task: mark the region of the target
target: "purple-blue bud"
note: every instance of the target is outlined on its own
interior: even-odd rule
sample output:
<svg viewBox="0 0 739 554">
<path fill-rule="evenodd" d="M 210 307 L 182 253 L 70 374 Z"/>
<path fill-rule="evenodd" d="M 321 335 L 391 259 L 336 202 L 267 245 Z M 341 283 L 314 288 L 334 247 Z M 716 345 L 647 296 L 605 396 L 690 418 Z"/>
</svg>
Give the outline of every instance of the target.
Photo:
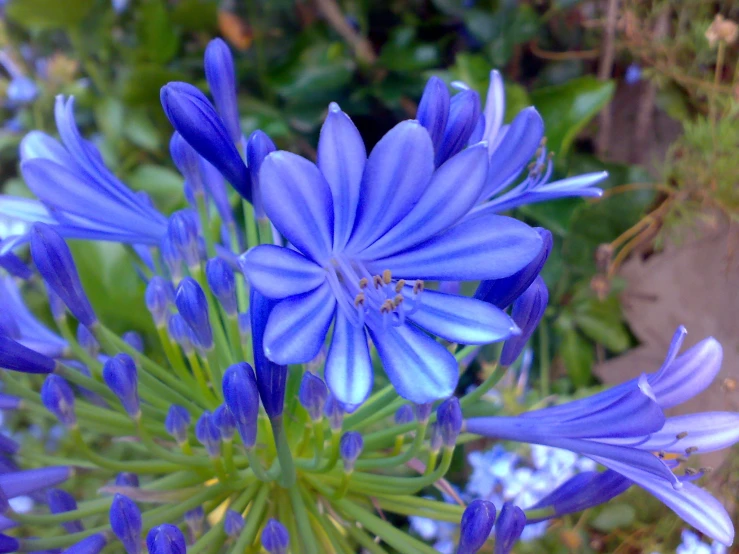
<svg viewBox="0 0 739 554">
<path fill-rule="evenodd" d="M 32 257 L 39 272 L 49 286 L 61 299 L 72 314 L 77 318 L 80 323 L 89 327 L 97 322 L 97 318 L 82 287 L 70 249 L 64 240 L 51 226 L 41 223 L 35 223 L 31 231 L 30 247 Z"/>
<path fill-rule="evenodd" d="M 495 541 L 494 554 L 506 554 L 510 553 L 515 543 L 521 535 L 526 524 L 526 517 L 523 511 L 518 507 L 506 501 L 501 510 L 495 526 Z"/>
<path fill-rule="evenodd" d="M 324 412 L 325 416 L 328 418 L 331 430 L 336 432 L 342 428 L 345 411 L 339 401 L 330 393 L 325 403 Z"/>
<path fill-rule="evenodd" d="M 215 105 L 233 143 L 239 143 L 242 136 L 240 126 L 236 92 L 236 83 L 233 58 L 230 49 L 222 39 L 217 38 L 210 41 L 205 51 L 204 64 L 206 77 Z"/>
<path fill-rule="evenodd" d="M 206 276 L 209 287 L 214 295 L 218 300 L 226 313 L 230 316 L 235 316 L 238 311 L 235 276 L 232 268 L 223 258 L 211 258 L 206 265 Z"/>
<path fill-rule="evenodd" d="M 427 129 L 431 138 L 435 151 L 438 151 L 443 137 L 449 115 L 450 101 L 450 95 L 446 84 L 438 77 L 433 76 L 428 80 L 419 104 L 416 118 L 422 126 Z"/>
<path fill-rule="evenodd" d="M 496 509 L 493 503 L 486 500 L 478 499 L 471 502 L 464 511 L 461 519 L 460 528 L 460 537 L 457 554 L 475 554 L 483 547 L 491 532 L 495 521 Z"/>
<path fill-rule="evenodd" d="M 8 101 L 14 106 L 31 103 L 35 100 L 39 93 L 39 88 L 33 80 L 26 76 L 18 75 L 10 81 L 7 87 L 6 94 Z"/>
<path fill-rule="evenodd" d="M 33 272 L 27 264 L 16 255 L 11 252 L 1 255 L 0 256 L 0 266 L 4 269 L 11 275 L 27 281 L 33 276 Z"/>
<path fill-rule="evenodd" d="M 242 362 L 229 367 L 224 374 L 222 387 L 225 403 L 234 418 L 244 445 L 248 448 L 252 448 L 256 444 L 259 409 L 259 393 L 253 368 L 247 362 Z"/>
<path fill-rule="evenodd" d="M 138 391 L 138 375 L 135 361 L 128 354 L 120 353 L 106 361 L 103 367 L 103 378 L 105 382 L 111 390 L 118 398 L 129 416 L 136 418 L 140 417 L 140 405 Z"/>
<path fill-rule="evenodd" d="M 221 437 L 219 430 L 213 421 L 212 414 L 208 411 L 204 411 L 196 423 L 195 428 L 195 434 L 197 439 L 206 449 L 210 457 L 214 458 L 220 456 Z"/>
<path fill-rule="evenodd" d="M 478 122 L 481 108 L 479 96 L 476 91 L 469 89 L 460 92 L 451 98 L 448 121 L 439 148 L 436 152 L 435 162 L 437 167 L 462 150 L 467 144 Z"/>
<path fill-rule="evenodd" d="M 511 316 L 516 325 L 521 329 L 520 334 L 510 337 L 504 344 L 500 357 L 500 365 L 509 366 L 516 360 L 525 347 L 528 341 L 544 315 L 548 302 L 548 290 L 542 277 L 538 276 L 530 286 L 513 304 Z"/>
<path fill-rule="evenodd" d="M 63 320 L 66 316 L 67 308 L 62 300 L 46 282 L 45 284 L 50 310 L 54 319 L 57 321 Z"/>
<path fill-rule="evenodd" d="M 171 282 L 160 276 L 153 276 L 147 285 L 145 293 L 145 299 L 146 305 L 151 314 L 157 328 L 166 324 L 170 313 L 170 306 L 174 299 L 174 289 Z"/>
<path fill-rule="evenodd" d="M 146 543 L 149 554 L 186 554 L 186 544 L 184 535 L 177 526 L 170 524 L 163 524 L 151 529 L 147 535 Z"/>
<path fill-rule="evenodd" d="M 247 201 L 251 201 L 251 186 L 249 173 L 237 149 L 221 119 L 206 97 L 195 87 L 186 83 L 172 82 L 162 87 L 160 95 L 161 102 L 167 117 L 174 127 L 193 148 L 204 158 L 214 165 L 232 185 Z"/>
<path fill-rule="evenodd" d="M 286 365 L 279 365 L 269 359 L 264 350 L 264 335 L 269 315 L 276 302 L 269 299 L 257 291 L 255 287 L 251 287 L 250 294 L 250 313 L 253 344 L 254 365 L 260 397 L 265 410 L 270 419 L 280 416 L 283 411 L 288 369 Z"/>
<path fill-rule="evenodd" d="M 430 425 L 429 436 L 429 445 L 431 452 L 437 452 L 441 449 L 443 442 L 441 431 L 438 422 L 435 422 Z"/>
<path fill-rule="evenodd" d="M 19 443 L 14 440 L 6 435 L 0 434 L 0 453 L 10 455 L 14 455 L 19 451 L 20 447 Z"/>
<path fill-rule="evenodd" d="M 451 397 L 440 404 L 437 410 L 437 422 L 443 445 L 448 448 L 454 448 L 458 436 L 461 431 L 463 420 L 462 412 L 459 401 L 456 397 Z"/>
<path fill-rule="evenodd" d="M 189 327 L 182 316 L 179 314 L 173 314 L 168 321 L 168 334 L 188 355 L 193 349 L 193 344 L 191 338 L 191 332 Z"/>
<path fill-rule="evenodd" d="M 116 494 L 110 507 L 109 517 L 111 528 L 113 532 L 122 543 L 127 554 L 141 554 L 141 547 L 142 518 L 140 510 L 136 504 L 129 498 L 121 494 Z"/>
<path fill-rule="evenodd" d="M 206 297 L 202 289 L 196 280 L 191 277 L 185 277 L 180 283 L 177 290 L 175 301 L 178 310 L 189 327 L 193 332 L 197 340 L 197 345 L 204 350 L 210 350 L 213 346 L 213 337 L 211 324 L 209 318 L 208 305 Z"/>
<path fill-rule="evenodd" d="M 40 490 L 58 485 L 64 482 L 71 477 L 73 470 L 68 466 L 49 466 L 49 467 L 27 470 L 13 471 L 0 474 L 0 487 L 8 498 L 14 498 L 18 496 L 28 495 Z"/>
<path fill-rule="evenodd" d="M 75 498 L 69 493 L 60 489 L 51 489 L 47 491 L 47 499 L 50 510 L 52 514 L 56 514 L 73 511 L 77 511 L 77 504 Z M 68 533 L 73 533 L 82 532 L 84 529 L 80 520 L 67 521 L 61 524 Z"/>
<path fill-rule="evenodd" d="M 185 179 L 193 194 L 201 196 L 204 194 L 204 189 L 203 178 L 200 169 L 200 156 L 185 140 L 179 133 L 174 132 L 170 140 L 170 154 L 173 162 Z"/>
<path fill-rule="evenodd" d="M 107 544 L 107 540 L 102 532 L 90 536 L 64 550 L 62 554 L 99 554 L 104 549 Z"/>
<path fill-rule="evenodd" d="M 215 206 L 224 224 L 230 226 L 234 224 L 234 215 L 231 207 L 225 180 L 219 171 L 209 162 L 201 157 L 200 160 L 200 166 L 204 182 L 210 194 L 210 199 Z"/>
<path fill-rule="evenodd" d="M 428 421 L 433 410 L 433 403 L 428 403 L 424 404 L 414 404 L 413 408 L 418 422 L 424 422 Z"/>
<path fill-rule="evenodd" d="M 115 485 L 118 486 L 138 488 L 139 486 L 139 480 L 138 476 L 134 473 L 128 472 L 120 472 L 116 477 L 115 481 Z"/>
<path fill-rule="evenodd" d="M 4 336 L 15 340 L 19 340 L 23 337 L 16 317 L 10 310 L 4 310 L 0 315 L 0 336 Z"/>
<path fill-rule="evenodd" d="M 0 487 L 0 514 L 6 514 L 10 507 L 9 500 L 4 490 Z M 4 528 L 0 528 L 0 531 L 5 530 Z"/>
<path fill-rule="evenodd" d="M 323 380 L 309 371 L 303 374 L 299 390 L 299 400 L 301 404 L 308 412 L 313 421 L 319 421 L 323 416 L 323 411 L 328 395 L 328 390 Z"/>
<path fill-rule="evenodd" d="M 12 553 L 17 552 L 20 547 L 20 544 L 18 540 L 12 537 L 8 536 L 4 534 L 0 534 L 0 554 L 7 553 Z"/>
<path fill-rule="evenodd" d="M 286 554 L 289 544 L 290 539 L 288 530 L 277 520 L 270 518 L 263 529 L 261 536 L 261 544 L 268 553 L 273 554 Z"/>
<path fill-rule="evenodd" d="M 74 394 L 71 388 L 63 378 L 54 374 L 49 374 L 43 384 L 41 391 L 41 399 L 45 407 L 53 414 L 57 417 L 62 424 L 68 427 L 76 426 L 75 401 Z"/>
<path fill-rule="evenodd" d="M 171 244 L 179 253 L 189 268 L 193 268 L 199 266 L 200 262 L 200 255 L 198 241 L 198 225 L 195 213 L 191 210 L 180 210 L 171 215 L 168 222 L 167 235 Z"/>
<path fill-rule="evenodd" d="M 0 393 L 0 410 L 15 410 L 19 408 L 21 404 L 21 398 L 14 396 Z"/>
<path fill-rule="evenodd" d="M 27 373 L 47 374 L 53 372 L 56 364 L 54 360 L 35 351 L 4 335 L 0 335 L 0 368 Z"/>
<path fill-rule="evenodd" d="M 95 337 L 85 325 L 80 324 L 77 329 L 77 340 L 80 345 L 88 354 L 91 358 L 96 358 L 100 350 L 100 345 Z"/>
<path fill-rule="evenodd" d="M 396 412 L 394 416 L 394 422 L 398 425 L 402 425 L 410 423 L 414 421 L 415 417 L 413 409 L 411 406 L 406 404 L 400 407 Z"/>
<path fill-rule="evenodd" d="M 240 336 L 243 338 L 249 336 L 251 333 L 251 327 L 250 312 L 238 314 L 238 324 Z"/>
<path fill-rule="evenodd" d="M 224 518 L 224 530 L 227 535 L 232 538 L 237 537 L 240 535 L 244 527 L 245 522 L 243 516 L 239 513 L 230 509 L 226 511 Z"/>
<path fill-rule="evenodd" d="M 188 431 L 191 420 L 189 412 L 183 407 L 176 405 L 171 405 L 165 419 L 165 429 L 175 440 L 180 445 L 186 442 L 188 437 Z"/>
<path fill-rule="evenodd" d="M 122 340 L 128 344 L 132 348 L 138 352 L 143 354 L 144 348 L 144 340 L 141 334 L 135 331 L 127 331 L 121 336 Z"/>
<path fill-rule="evenodd" d="M 538 255 L 527 266 L 510 276 L 500 279 L 481 281 L 475 293 L 475 298 L 488 302 L 501 309 L 505 309 L 527 290 L 542 270 L 551 252 L 553 245 L 553 238 L 551 232 L 542 228 L 535 228 L 542 239 L 542 247 Z"/>
<path fill-rule="evenodd" d="M 168 270 L 170 277 L 174 283 L 178 283 L 182 279 L 183 273 L 182 265 L 183 259 L 177 247 L 171 241 L 168 236 L 164 236 L 161 241 L 160 248 L 162 259 Z"/>
<path fill-rule="evenodd" d="M 195 537 L 199 537 L 203 533 L 205 518 L 205 513 L 202 506 L 198 506 L 195 508 L 185 512 L 184 517 L 185 522 L 189 529 L 191 534 Z"/>
<path fill-rule="evenodd" d="M 214 423 L 218 429 L 223 440 L 232 441 L 235 430 L 236 422 L 234 417 L 226 405 L 220 405 L 213 411 L 213 419 Z"/>
<path fill-rule="evenodd" d="M 253 131 L 247 140 L 246 149 L 246 153 L 247 165 L 251 176 L 253 201 L 256 216 L 259 218 L 265 217 L 262 206 L 259 173 L 262 163 L 269 154 L 277 150 L 275 144 L 267 134 L 260 130 Z"/>
<path fill-rule="evenodd" d="M 340 440 L 339 450 L 344 466 L 345 471 L 349 472 L 353 470 L 355 463 L 362 451 L 363 447 L 363 439 L 360 433 L 355 431 L 349 431 L 342 436 Z"/>
</svg>

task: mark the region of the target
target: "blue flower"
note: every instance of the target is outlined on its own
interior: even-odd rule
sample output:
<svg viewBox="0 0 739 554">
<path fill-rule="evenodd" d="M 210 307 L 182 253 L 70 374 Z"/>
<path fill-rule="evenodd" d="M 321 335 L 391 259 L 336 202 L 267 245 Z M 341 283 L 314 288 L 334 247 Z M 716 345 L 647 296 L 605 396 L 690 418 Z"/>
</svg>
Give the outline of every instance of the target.
<svg viewBox="0 0 739 554">
<path fill-rule="evenodd" d="M 242 267 L 251 285 L 265 296 L 279 301 L 271 313 L 265 330 L 264 349 L 269 359 L 280 364 L 307 362 L 318 354 L 332 321 L 336 323 L 324 373 L 328 386 L 341 403 L 360 404 L 371 390 L 372 372 L 365 330 L 377 347 L 387 375 L 402 396 L 419 404 L 451 395 L 457 383 L 458 365 L 448 350 L 418 328 L 453 342 L 480 345 L 508 338 L 515 328 L 507 314 L 487 303 L 424 289 L 424 280 L 473 280 L 505 277 L 523 268 L 540 251 L 542 242 L 535 230 L 513 219 L 493 215 L 467 216 L 479 197 L 487 176 L 487 152 L 484 144 L 468 148 L 434 170 L 433 146 L 427 131 L 415 121 L 402 122 L 390 131 L 366 158 L 365 147 L 355 126 L 336 104 L 331 104 L 318 146 L 318 165 L 288 152 L 277 151 L 265 158 L 259 175 L 264 208 L 271 221 L 296 250 L 269 245 L 256 246 L 242 257 Z"/>
</svg>

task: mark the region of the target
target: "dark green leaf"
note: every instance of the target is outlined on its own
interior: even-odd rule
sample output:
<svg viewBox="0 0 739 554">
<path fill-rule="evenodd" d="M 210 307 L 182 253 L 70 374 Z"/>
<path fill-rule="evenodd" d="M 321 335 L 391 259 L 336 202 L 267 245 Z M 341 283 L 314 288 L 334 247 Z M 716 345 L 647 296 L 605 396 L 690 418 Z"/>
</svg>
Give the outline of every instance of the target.
<svg viewBox="0 0 739 554">
<path fill-rule="evenodd" d="M 622 319 L 620 305 L 618 299 L 614 294 L 603 300 L 593 296 L 584 303 L 575 307 L 573 318 L 582 333 L 592 340 L 602 345 L 613 353 L 620 353 L 630 348 L 631 342 L 627 329 Z"/>
<path fill-rule="evenodd" d="M 592 379 L 592 368 L 594 364 L 593 346 L 586 340 L 573 328 L 568 328 L 558 325 L 557 330 L 560 337 L 560 344 L 559 353 L 565 365 L 569 377 L 576 388 L 588 385 Z"/>
<path fill-rule="evenodd" d="M 590 523 L 591 526 L 600 531 L 608 533 L 617 529 L 629 526 L 634 522 L 636 513 L 635 509 L 631 505 L 623 503 L 614 503 L 604 507 L 598 515 Z"/>
<path fill-rule="evenodd" d="M 218 25 L 218 3 L 213 0 L 182 0 L 176 4 L 171 14 L 171 18 L 174 23 L 182 27 L 185 31 L 194 32 L 212 32 L 216 30 Z"/>
<path fill-rule="evenodd" d="M 7 16 L 21 25 L 33 29 L 54 29 L 74 26 L 80 23 L 90 11 L 96 0 L 11 0 L 5 8 Z"/>
<path fill-rule="evenodd" d="M 127 180 L 133 189 L 147 192 L 151 196 L 158 208 L 168 214 L 184 204 L 183 179 L 180 174 L 168 168 L 149 164 L 145 164 L 137 167 Z"/>
<path fill-rule="evenodd" d="M 123 90 L 123 99 L 128 103 L 134 105 L 155 105 L 159 103 L 159 95 L 161 87 L 171 81 L 178 81 L 187 80 L 187 75 L 164 68 L 156 64 L 142 64 L 133 67 L 130 73 L 124 81 Z"/>
<path fill-rule="evenodd" d="M 127 112 L 123 128 L 124 136 L 135 145 L 148 151 L 156 151 L 160 146 L 160 133 L 143 109 L 132 109 Z"/>
<path fill-rule="evenodd" d="M 149 0 L 138 9 L 138 28 L 137 32 L 141 46 L 139 52 L 142 58 L 161 64 L 165 64 L 173 58 L 179 47 L 179 35 L 171 23 L 169 14 L 165 5 L 162 0 Z"/>
</svg>

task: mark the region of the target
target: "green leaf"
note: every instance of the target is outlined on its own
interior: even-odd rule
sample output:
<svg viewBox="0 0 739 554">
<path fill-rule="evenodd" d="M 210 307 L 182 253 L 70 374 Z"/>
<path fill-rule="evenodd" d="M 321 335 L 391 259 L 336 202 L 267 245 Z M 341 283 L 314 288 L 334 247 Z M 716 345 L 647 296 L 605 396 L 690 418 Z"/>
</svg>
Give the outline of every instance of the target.
<svg viewBox="0 0 739 554">
<path fill-rule="evenodd" d="M 160 146 L 160 133 L 144 110 L 136 109 L 127 111 L 125 122 L 123 124 L 123 133 L 125 137 L 135 145 L 150 152 L 158 150 Z"/>
<path fill-rule="evenodd" d="M 7 17 L 25 27 L 38 30 L 71 27 L 80 23 L 90 11 L 95 4 L 95 0 L 12 0 L 5 8 Z"/>
<path fill-rule="evenodd" d="M 106 96 L 103 100 L 96 104 L 94 110 L 96 123 L 107 139 L 115 143 L 120 137 L 124 121 L 124 106 L 120 100 L 110 96 Z"/>
<path fill-rule="evenodd" d="M 582 333 L 595 342 L 600 344 L 613 353 L 620 353 L 628 349 L 631 345 L 631 340 L 622 318 L 620 306 L 618 299 L 614 294 L 603 300 L 593 296 L 584 303 L 575 307 L 573 318 Z"/>
<path fill-rule="evenodd" d="M 150 0 L 138 8 L 138 22 L 137 33 L 141 46 L 138 51 L 142 58 L 161 64 L 169 62 L 175 55 L 179 47 L 180 41 L 178 33 L 171 23 L 169 14 L 165 5 L 162 0 Z"/>
<path fill-rule="evenodd" d="M 600 81 L 591 76 L 584 76 L 570 81 L 566 84 L 542 88 L 532 92 L 531 96 L 534 104 L 540 112 L 545 123 L 549 149 L 562 157 L 566 155 L 572 143 L 578 134 L 597 113 L 610 101 L 615 87 L 612 81 Z"/>
<path fill-rule="evenodd" d="M 217 30 L 218 22 L 218 3 L 213 0 L 182 0 L 176 4 L 171 14 L 172 22 L 182 27 L 185 31 L 192 32 L 207 32 L 212 33 Z"/>
<path fill-rule="evenodd" d="M 390 71 L 411 72 L 436 66 L 439 62 L 439 50 L 437 45 L 417 42 L 415 35 L 415 29 L 406 26 L 398 28 L 392 32 L 390 39 L 383 46 L 379 58 L 379 63 Z"/>
<path fill-rule="evenodd" d="M 592 368 L 594 364 L 593 346 L 585 339 L 573 328 L 567 328 L 558 321 L 556 326 L 557 332 L 560 338 L 560 344 L 559 353 L 564 363 L 569 377 L 576 388 L 587 386 L 592 380 Z"/>
<path fill-rule="evenodd" d="M 123 88 L 123 98 L 126 103 L 133 105 L 154 105 L 159 103 L 159 96 L 161 87 L 171 81 L 182 81 L 188 79 L 186 74 L 164 68 L 157 64 L 142 64 L 134 66 L 124 81 Z"/>
<path fill-rule="evenodd" d="M 629 526 L 633 524 L 635 520 L 636 510 L 631 505 L 623 503 L 613 503 L 605 506 L 595 518 L 589 524 L 599 531 L 608 533 L 617 529 Z"/>
<path fill-rule="evenodd" d="M 147 192 L 152 198 L 159 209 L 166 213 L 170 213 L 184 204 L 183 179 L 177 172 L 168 168 L 150 164 L 145 164 L 137 167 L 127 180 L 133 189 Z"/>
</svg>

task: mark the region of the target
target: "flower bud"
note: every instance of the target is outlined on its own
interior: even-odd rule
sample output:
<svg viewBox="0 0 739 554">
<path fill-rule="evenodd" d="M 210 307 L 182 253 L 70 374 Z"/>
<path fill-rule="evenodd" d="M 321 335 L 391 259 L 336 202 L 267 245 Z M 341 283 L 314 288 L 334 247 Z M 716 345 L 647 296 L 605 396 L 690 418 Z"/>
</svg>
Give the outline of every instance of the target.
<svg viewBox="0 0 739 554">
<path fill-rule="evenodd" d="M 432 452 L 438 452 L 441 448 L 443 443 L 443 439 L 438 421 L 431 424 L 430 428 L 429 447 Z"/>
<path fill-rule="evenodd" d="M 211 200 L 215 206 L 224 224 L 231 227 L 234 223 L 234 214 L 231 206 L 227 188 L 224 178 L 218 170 L 208 161 L 200 156 L 200 169 Z"/>
<path fill-rule="evenodd" d="M 21 405 L 21 399 L 18 397 L 10 395 L 0 393 L 0 410 L 14 410 L 18 409 Z"/>
<path fill-rule="evenodd" d="M 74 394 L 71 388 L 63 378 L 54 374 L 49 374 L 45 380 L 41 390 L 41 399 L 45 407 L 58 418 L 61 423 L 67 427 L 74 427 L 76 424 L 76 416 L 74 406 L 75 401 Z"/>
<path fill-rule="evenodd" d="M 146 543 L 149 554 L 186 554 L 186 544 L 184 535 L 177 526 L 170 524 L 162 524 L 151 529 L 147 535 Z"/>
<path fill-rule="evenodd" d="M 118 486 L 138 488 L 139 486 L 139 480 L 138 476 L 134 473 L 128 472 L 120 472 L 116 477 L 115 481 L 115 485 Z"/>
<path fill-rule="evenodd" d="M 173 314 L 168 321 L 168 334 L 187 354 L 193 351 L 193 345 L 189 327 L 182 316 L 179 314 Z"/>
<path fill-rule="evenodd" d="M 501 309 L 505 309 L 526 291 L 542 270 L 551 252 L 553 245 L 553 238 L 551 232 L 542 228 L 535 228 L 542 239 L 542 247 L 538 255 L 527 266 L 508 277 L 492 280 L 482 281 L 475 292 L 475 298 L 488 302 Z"/>
<path fill-rule="evenodd" d="M 238 310 L 235 279 L 233 270 L 227 262 L 221 258 L 212 258 L 207 262 L 206 269 L 206 276 L 208 284 L 213 294 L 221 304 L 225 312 L 230 316 L 235 316 Z"/>
<path fill-rule="evenodd" d="M 433 409 L 433 403 L 427 403 L 425 404 L 415 404 L 414 409 L 417 421 L 420 422 L 426 422 L 428 421 Z"/>
<path fill-rule="evenodd" d="M 206 297 L 201 287 L 196 280 L 190 277 L 186 277 L 181 281 L 177 291 L 175 302 L 178 310 L 189 327 L 193 332 L 197 340 L 199 346 L 205 350 L 210 350 L 213 346 L 213 337 L 211 324 L 209 318 L 208 305 Z"/>
<path fill-rule="evenodd" d="M 273 554 L 286 554 L 289 546 L 290 537 L 288 532 L 284 525 L 270 517 L 263 530 L 261 536 L 261 544 L 268 553 Z"/>
<path fill-rule="evenodd" d="M 138 380 L 136 363 L 130 356 L 124 353 L 120 353 L 106 361 L 103 367 L 103 378 L 106 384 L 117 397 L 130 417 L 135 418 L 140 417 L 140 405 L 138 391 Z"/>
<path fill-rule="evenodd" d="M 20 544 L 18 540 L 12 537 L 0 533 L 0 553 L 10 553 L 17 552 L 20 547 Z"/>
<path fill-rule="evenodd" d="M 548 291 L 543 279 L 539 275 L 531 285 L 513 304 L 511 316 L 516 325 L 521 329 L 521 333 L 506 340 L 500 356 L 500 365 L 509 366 L 516 360 L 525 347 L 527 342 L 543 317 L 548 301 Z"/>
<path fill-rule="evenodd" d="M 0 487 L 0 514 L 6 514 L 10 507 L 9 500 L 4 490 Z M 4 528 L 0 528 L 0 531 L 4 530 Z"/>
<path fill-rule="evenodd" d="M 35 351 L 4 335 L 0 335 L 0 367 L 5 369 L 28 373 L 48 374 L 54 371 L 56 364 L 54 360 Z"/>
<path fill-rule="evenodd" d="M 97 340 L 87 327 L 83 325 L 79 325 L 77 329 L 77 340 L 80 345 L 88 354 L 91 358 L 96 358 L 100 350 L 100 346 Z"/>
<path fill-rule="evenodd" d="M 397 425 L 404 425 L 413 422 L 415 418 L 413 408 L 407 404 L 400 407 L 396 412 L 394 416 L 394 420 Z"/>
<path fill-rule="evenodd" d="M 203 196 L 204 192 L 204 188 L 203 179 L 200 170 L 200 156 L 185 140 L 179 133 L 174 132 L 170 140 L 170 154 L 173 162 L 185 179 L 191 190 L 196 195 Z"/>
<path fill-rule="evenodd" d="M 41 223 L 37 223 L 32 227 L 30 244 L 32 257 L 39 272 L 49 286 L 61 299 L 69 310 L 78 320 L 82 324 L 89 327 L 97 322 L 97 318 L 82 287 L 70 249 L 62 238 L 51 226 Z"/>
<path fill-rule="evenodd" d="M 178 283 L 182 279 L 183 275 L 182 264 L 183 258 L 179 250 L 172 242 L 168 236 L 164 236 L 161 241 L 160 248 L 160 252 L 163 260 L 169 272 L 170 277 L 174 283 Z"/>
<path fill-rule="evenodd" d="M 463 417 L 459 401 L 456 397 L 451 397 L 440 404 L 437 410 L 437 423 L 443 444 L 446 448 L 454 448 L 456 441 L 462 427 Z"/>
<path fill-rule="evenodd" d="M 160 276 L 153 276 L 147 285 L 145 293 L 145 299 L 146 305 L 151 314 L 157 328 L 166 324 L 170 313 L 169 308 L 174 299 L 174 289 L 169 281 Z"/>
<path fill-rule="evenodd" d="M 495 541 L 494 554 L 507 554 L 511 552 L 515 543 L 521 535 L 526 524 L 526 517 L 523 511 L 518 507 L 506 501 L 501 510 L 495 526 Z"/>
<path fill-rule="evenodd" d="M 197 507 L 184 513 L 184 519 L 193 537 L 198 537 L 203 533 L 205 518 L 205 513 L 202 505 Z"/>
<path fill-rule="evenodd" d="M 251 202 L 251 186 L 249 173 L 224 124 L 206 97 L 195 87 L 186 83 L 172 82 L 162 87 L 160 95 L 162 105 L 167 117 L 174 127 L 197 152 L 217 168 L 239 193 L 244 198 Z"/>
<path fill-rule="evenodd" d="M 142 521 L 141 513 L 138 507 L 132 500 L 125 496 L 120 494 L 116 494 L 111 505 L 109 516 L 110 523 L 112 531 L 122 543 L 127 554 L 141 554 L 141 543 Z"/>
<path fill-rule="evenodd" d="M 252 448 L 256 443 L 259 408 L 259 394 L 255 376 L 252 368 L 246 361 L 230 366 L 226 371 L 223 378 L 222 389 L 226 405 L 233 416 L 243 442 L 247 448 Z"/>
<path fill-rule="evenodd" d="M 181 210 L 172 214 L 169 219 L 167 230 L 167 235 L 171 244 L 179 253 L 189 268 L 197 267 L 200 263 L 200 255 L 198 241 L 198 224 L 195 214 L 190 210 Z"/>
<path fill-rule="evenodd" d="M 214 423 L 219 430 L 221 437 L 225 440 L 231 441 L 234 435 L 236 422 L 234 417 L 226 405 L 221 405 L 215 409 L 213 413 L 213 419 Z"/>
<path fill-rule="evenodd" d="M 143 354 L 144 348 L 144 341 L 142 335 L 135 331 L 127 331 L 121 336 L 122 340 L 128 344 L 132 348 L 138 352 Z"/>
<path fill-rule="evenodd" d="M 250 291 L 250 306 L 251 328 L 253 341 L 254 367 L 261 400 L 265 410 L 270 419 L 274 418 L 282 414 L 284 407 L 284 402 L 287 377 L 287 366 L 272 362 L 266 355 L 264 349 L 264 338 L 268 317 L 276 302 L 267 298 L 252 287 Z"/>
<path fill-rule="evenodd" d="M 437 167 L 462 150 L 467 144 L 469 139 L 476 127 L 479 119 L 481 109 L 479 96 L 477 92 L 470 89 L 459 92 L 450 100 L 449 116 L 439 148 L 436 152 L 435 162 Z"/>
<path fill-rule="evenodd" d="M 477 552 L 481 549 L 488 538 L 495 522 L 496 508 L 492 502 L 485 500 L 478 499 L 471 502 L 464 511 L 461 519 L 460 528 L 460 539 L 457 554 L 473 554 Z"/>
<path fill-rule="evenodd" d="M 206 449 L 210 457 L 214 458 L 220 456 L 221 436 L 219 430 L 213 421 L 212 413 L 205 410 L 196 423 L 195 428 L 195 434 L 197 439 Z"/>
<path fill-rule="evenodd" d="M 236 82 L 234 68 L 234 62 L 229 48 L 225 42 L 218 37 L 210 41 L 206 49 L 204 59 L 205 73 L 215 105 L 233 143 L 238 143 L 242 136 L 240 126 L 236 93 Z"/>
<path fill-rule="evenodd" d="M 331 430 L 334 431 L 339 431 L 342 427 L 344 414 L 345 412 L 339 401 L 331 394 L 329 394 L 324 409 L 324 415 L 328 418 Z"/>
<path fill-rule="evenodd" d="M 66 316 L 67 309 L 64 303 L 57 293 L 46 283 L 47 296 L 49 304 L 50 310 L 55 321 L 63 320 Z"/>
<path fill-rule="evenodd" d="M 175 440 L 180 445 L 186 442 L 188 437 L 188 430 L 191 420 L 189 412 L 183 407 L 176 405 L 171 405 L 165 420 L 165 429 Z"/>
<path fill-rule="evenodd" d="M 9 455 L 13 455 L 17 453 L 20 449 L 20 445 L 16 441 L 9 437 L 3 434 L 0 434 L 0 453 Z"/>
<path fill-rule="evenodd" d="M 363 448 L 363 439 L 360 433 L 355 431 L 349 431 L 342 436 L 340 442 L 339 451 L 344 464 L 345 471 L 349 472 L 353 470 L 354 464 L 361 453 Z"/>
<path fill-rule="evenodd" d="M 72 468 L 67 466 L 50 466 L 41 468 L 28 470 L 11 471 L 6 473 L 0 474 L 0 487 L 4 492 L 7 498 L 14 498 L 18 496 L 28 495 L 35 492 L 49 487 L 53 487 L 62 483 L 69 479 L 73 473 Z"/>
<path fill-rule="evenodd" d="M 24 280 L 28 280 L 33 276 L 33 272 L 27 264 L 16 255 L 11 252 L 1 255 L 0 256 L 0 266 L 13 276 Z"/>
<path fill-rule="evenodd" d="M 224 532 L 230 537 L 234 538 L 239 536 L 243 529 L 245 524 L 243 516 L 239 513 L 230 509 L 226 511 L 224 518 Z"/>
<path fill-rule="evenodd" d="M 310 372 L 306 372 L 303 376 L 299 390 L 299 400 L 301 404 L 308 412 L 313 421 L 319 421 L 323 416 L 323 411 L 328 395 L 328 390 L 322 379 Z"/>
<path fill-rule="evenodd" d="M 427 129 L 431 138 L 435 152 L 439 149 L 449 115 L 450 97 L 446 84 L 439 77 L 433 76 L 428 80 L 419 104 L 416 118 L 421 125 Z"/>
<path fill-rule="evenodd" d="M 50 510 L 52 514 L 56 514 L 73 511 L 77 511 L 77 504 L 75 498 L 69 493 L 60 489 L 51 489 L 47 491 L 47 499 Z M 68 533 L 75 533 L 83 531 L 83 526 L 80 520 L 72 520 L 61 524 Z"/>
<path fill-rule="evenodd" d="M 64 550 L 64 554 L 100 554 L 107 544 L 107 541 L 105 537 L 101 532 L 90 536 Z"/>
<path fill-rule="evenodd" d="M 246 147 L 246 151 L 247 165 L 251 176 L 253 201 L 256 216 L 259 218 L 265 217 L 262 206 L 259 173 L 262 163 L 266 157 L 277 149 L 274 143 L 267 134 L 260 130 L 256 130 L 249 136 Z"/>
</svg>

